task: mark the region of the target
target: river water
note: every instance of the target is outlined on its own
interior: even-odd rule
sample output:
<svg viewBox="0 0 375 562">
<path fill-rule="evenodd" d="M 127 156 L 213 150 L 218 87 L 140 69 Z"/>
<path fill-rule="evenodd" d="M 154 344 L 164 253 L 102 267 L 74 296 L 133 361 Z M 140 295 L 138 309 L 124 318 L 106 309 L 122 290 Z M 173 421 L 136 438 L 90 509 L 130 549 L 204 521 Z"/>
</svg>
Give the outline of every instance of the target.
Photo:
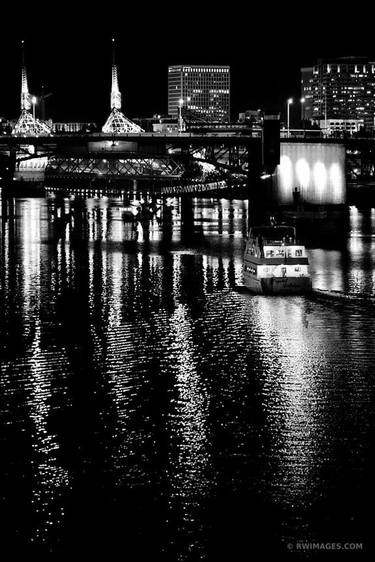
<svg viewBox="0 0 375 562">
<path fill-rule="evenodd" d="M 171 200 L 173 224 L 165 233 L 155 219 L 147 232 L 124 221 L 125 204 L 117 199 L 59 200 L 51 196 L 2 202 L 0 282 L 0 424 L 1 550 L 64 559 L 71 555 L 104 559 L 181 561 L 260 560 L 269 555 L 300 555 L 301 543 L 354 543 L 357 556 L 370 552 L 372 544 L 373 466 L 375 415 L 375 335 L 374 308 L 355 301 L 309 299 L 305 297 L 268 297 L 239 294 L 233 287 L 242 281 L 242 255 L 247 227 L 247 203 L 240 200 L 194 200 L 192 221 L 187 229 L 181 225 L 178 200 Z M 349 226 L 337 248 L 331 243 L 309 248 L 314 287 L 372 296 L 375 292 L 375 210 L 351 209 Z M 66 213 L 67 220 L 58 227 L 58 215 Z M 302 552 L 307 559 L 319 553 Z"/>
</svg>

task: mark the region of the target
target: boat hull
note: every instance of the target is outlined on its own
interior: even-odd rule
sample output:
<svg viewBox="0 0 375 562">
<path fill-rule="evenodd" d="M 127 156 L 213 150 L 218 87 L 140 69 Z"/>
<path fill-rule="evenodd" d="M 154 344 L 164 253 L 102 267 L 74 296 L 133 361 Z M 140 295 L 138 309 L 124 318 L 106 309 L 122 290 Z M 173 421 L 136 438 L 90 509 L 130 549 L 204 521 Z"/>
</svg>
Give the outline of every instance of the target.
<svg viewBox="0 0 375 562">
<path fill-rule="evenodd" d="M 250 276 L 244 279 L 244 286 L 252 292 L 259 294 L 277 295 L 282 294 L 305 294 L 311 292 L 312 288 L 311 277 L 276 277 L 264 278 L 250 277 Z"/>
</svg>

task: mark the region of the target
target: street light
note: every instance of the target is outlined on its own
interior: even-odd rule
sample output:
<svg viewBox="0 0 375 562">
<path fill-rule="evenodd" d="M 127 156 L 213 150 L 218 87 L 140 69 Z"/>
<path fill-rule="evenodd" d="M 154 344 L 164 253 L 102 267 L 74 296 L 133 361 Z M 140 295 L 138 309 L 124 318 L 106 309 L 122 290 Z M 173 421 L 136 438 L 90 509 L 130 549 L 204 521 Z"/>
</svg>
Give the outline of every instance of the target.
<svg viewBox="0 0 375 562">
<path fill-rule="evenodd" d="M 293 102 L 293 98 L 289 98 L 287 101 L 287 135 L 289 138 L 290 120 L 290 106 Z"/>
<path fill-rule="evenodd" d="M 183 100 L 184 99 L 180 98 L 178 104 L 179 104 L 178 111 L 178 128 L 179 132 L 182 132 L 183 130 L 182 111 Z"/>
<path fill-rule="evenodd" d="M 304 123 L 304 105 L 306 100 L 305 97 L 303 97 L 300 99 L 301 105 L 301 114 L 302 120 Z"/>
<path fill-rule="evenodd" d="M 35 107 L 37 102 L 37 98 L 34 96 L 33 95 L 31 102 L 32 100 L 33 110 L 33 118 L 35 121 Z"/>
</svg>

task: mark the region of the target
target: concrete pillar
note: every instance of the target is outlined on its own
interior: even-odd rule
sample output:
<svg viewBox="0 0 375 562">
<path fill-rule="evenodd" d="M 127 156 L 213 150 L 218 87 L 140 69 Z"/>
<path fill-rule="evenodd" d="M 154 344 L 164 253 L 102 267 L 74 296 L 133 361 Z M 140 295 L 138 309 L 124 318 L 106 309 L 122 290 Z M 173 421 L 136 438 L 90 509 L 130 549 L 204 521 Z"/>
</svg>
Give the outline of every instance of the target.
<svg viewBox="0 0 375 562">
<path fill-rule="evenodd" d="M 181 234 L 185 237 L 189 237 L 194 235 L 194 221 L 193 204 L 192 199 L 189 195 L 181 196 Z"/>
<path fill-rule="evenodd" d="M 248 154 L 249 152 L 248 173 L 248 227 L 268 223 L 267 216 L 267 204 L 266 191 L 264 182 L 261 178 L 262 168 L 262 149 L 261 145 L 255 145 L 249 145 Z"/>
</svg>

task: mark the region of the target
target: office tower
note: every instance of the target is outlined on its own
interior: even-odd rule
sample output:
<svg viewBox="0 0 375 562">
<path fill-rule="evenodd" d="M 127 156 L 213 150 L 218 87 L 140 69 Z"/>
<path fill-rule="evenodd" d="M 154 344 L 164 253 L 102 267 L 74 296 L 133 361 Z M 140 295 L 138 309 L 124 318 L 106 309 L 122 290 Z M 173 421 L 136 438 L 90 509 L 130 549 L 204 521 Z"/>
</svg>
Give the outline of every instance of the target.
<svg viewBox="0 0 375 562">
<path fill-rule="evenodd" d="M 168 67 L 168 114 L 177 119 L 181 107 L 182 114 L 192 120 L 214 122 L 230 122 L 230 66 L 198 65 L 177 65 Z"/>
<path fill-rule="evenodd" d="M 375 63 L 365 57 L 345 57 L 334 59 L 319 59 L 314 67 L 306 67 L 301 69 L 301 95 L 306 99 L 305 106 L 306 117 L 326 128 L 345 130 L 351 132 L 364 128 L 372 131 L 374 127 L 375 103 Z M 307 113 L 307 99 L 310 106 L 312 100 L 312 112 Z"/>
</svg>

